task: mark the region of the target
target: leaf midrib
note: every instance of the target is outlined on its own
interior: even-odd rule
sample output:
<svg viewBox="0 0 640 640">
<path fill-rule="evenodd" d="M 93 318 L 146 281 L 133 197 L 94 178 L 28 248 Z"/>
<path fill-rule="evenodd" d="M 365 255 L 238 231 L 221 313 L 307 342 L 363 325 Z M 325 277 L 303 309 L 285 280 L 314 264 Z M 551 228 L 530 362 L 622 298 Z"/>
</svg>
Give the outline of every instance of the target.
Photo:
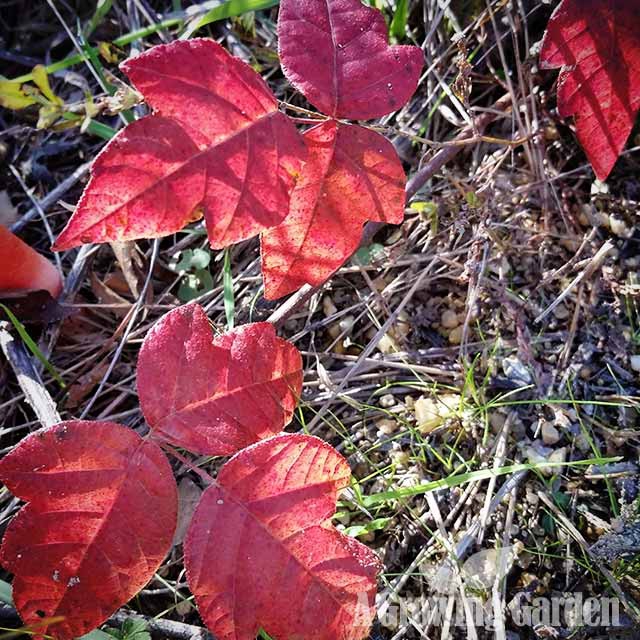
<svg viewBox="0 0 640 640">
<path fill-rule="evenodd" d="M 192 162 L 195 162 L 218 147 L 243 134 L 253 127 L 280 113 L 277 108 L 272 111 L 264 114 L 258 118 L 250 121 L 227 137 L 195 153 L 168 173 L 161 176 L 143 189 L 114 208 L 91 224 L 83 228 L 81 233 L 75 235 L 85 234 L 91 229 L 116 215 L 125 207 L 136 201 L 149 191 L 168 180 L 181 171 Z M 184 127 L 178 120 L 157 114 L 151 114 L 146 118 L 163 118 L 179 125 L 184 132 Z M 149 138 L 155 141 L 157 138 Z M 123 166 L 132 166 L 124 164 Z"/>
</svg>

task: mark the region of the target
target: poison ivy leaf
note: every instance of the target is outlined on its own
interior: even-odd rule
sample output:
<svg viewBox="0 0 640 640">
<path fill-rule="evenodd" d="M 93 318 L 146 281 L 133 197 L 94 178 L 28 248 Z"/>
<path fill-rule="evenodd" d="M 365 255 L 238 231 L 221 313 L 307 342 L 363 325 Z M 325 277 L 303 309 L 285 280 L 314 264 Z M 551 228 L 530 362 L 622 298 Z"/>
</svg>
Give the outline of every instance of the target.
<svg viewBox="0 0 640 640">
<path fill-rule="evenodd" d="M 103 422 L 68 421 L 36 432 L 26 438 L 0 462 L 0 478 L 16 496 L 28 502 L 8 526 L 0 551 L 0 559 L 4 567 L 14 574 L 13 597 L 17 609 L 26 624 L 35 624 L 46 618 L 57 618 L 58 622 L 39 627 L 38 632 L 63 640 L 77 637 L 95 628 L 138 592 L 154 574 L 170 547 L 176 525 L 177 491 L 169 462 L 157 445 L 118 424 Z"/>
<path fill-rule="evenodd" d="M 359 640 L 367 635 L 374 613 L 373 602 L 380 563 L 376 555 L 365 546 L 337 531 L 330 523 L 339 490 L 348 485 L 350 472 L 347 462 L 329 445 L 312 436 L 284 434 L 261 442 L 238 453 L 220 470 L 217 483 L 206 490 L 196 511 L 184 545 L 188 581 L 203 620 L 219 640 L 253 640 L 260 627 L 277 640 Z"/>
<path fill-rule="evenodd" d="M 304 161 L 304 146 L 293 124 L 278 108 L 277 101 L 261 77 L 246 64 L 233 56 L 212 40 L 196 39 L 157 46 L 137 57 L 123 63 L 122 68 L 153 109 L 153 114 L 130 124 L 108 144 L 93 164 L 91 179 L 72 217 L 55 244 L 57 251 L 88 242 L 103 242 L 163 236 L 177 231 L 190 222 L 204 216 L 211 245 L 220 248 L 249 237 L 281 222 L 288 208 L 289 196 Z"/>
<path fill-rule="evenodd" d="M 542 68 L 562 68 L 558 81 L 558 109 L 562 117 L 574 116 L 578 138 L 586 153 L 598 178 L 604 180 L 609 175 L 631 132 L 640 104 L 640 34 L 637 3 L 630 0 L 563 0 L 550 19 L 543 42 L 540 57 Z"/>
<path fill-rule="evenodd" d="M 197 304 L 188 304 L 166 314 L 149 332 L 139 354 L 137 380 L 139 400 L 145 417 L 156 436 L 173 444 L 201 454 L 222 455 L 234 453 L 241 448 L 277 433 L 291 420 L 302 387 L 302 365 L 300 353 L 293 345 L 276 336 L 273 324 L 257 323 L 242 326 L 212 339 L 212 331 L 204 311 Z"/>
<path fill-rule="evenodd" d="M 356 125 L 343 125 L 331 120 L 305 132 L 304 137 L 309 153 L 307 163 L 292 195 L 289 215 L 281 225 L 261 234 L 262 268 L 265 285 L 265 298 L 274 299 L 296 290 L 305 283 L 316 286 L 325 281 L 357 248 L 360 242 L 364 221 L 375 220 L 398 224 L 403 220 L 405 196 L 405 174 L 394 147 L 387 139 L 375 132 Z"/>
<path fill-rule="evenodd" d="M 325 113 L 338 118 L 361 119 L 377 118 L 401 108 L 415 91 L 424 60 L 421 49 L 414 46 L 389 46 L 386 22 L 380 12 L 364 5 L 358 0 L 281 0 L 278 26 L 279 52 L 283 71 L 292 84 L 302 92 L 312 104 Z"/>
<path fill-rule="evenodd" d="M 62 280 L 60 274 L 54 265 L 24 242 L 5 227 L 0 224 L 0 255 L 1 259 L 0 278 L 0 292 L 9 292 L 47 290 L 53 298 L 58 296 L 62 289 Z"/>
</svg>

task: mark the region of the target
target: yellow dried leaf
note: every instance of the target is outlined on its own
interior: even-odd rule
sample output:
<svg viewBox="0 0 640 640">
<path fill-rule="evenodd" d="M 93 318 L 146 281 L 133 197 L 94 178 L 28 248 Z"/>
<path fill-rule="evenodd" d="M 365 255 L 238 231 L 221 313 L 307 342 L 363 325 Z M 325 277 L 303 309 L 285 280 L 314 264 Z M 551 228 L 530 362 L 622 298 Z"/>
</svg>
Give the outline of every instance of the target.
<svg viewBox="0 0 640 640">
<path fill-rule="evenodd" d="M 50 86 L 46 69 L 43 65 L 36 65 L 33 69 L 32 73 L 34 82 L 38 87 L 43 95 L 51 102 L 59 105 L 63 105 L 63 100 L 54 94 Z"/>
<path fill-rule="evenodd" d="M 102 41 L 98 43 L 98 51 L 100 55 L 107 63 L 111 64 L 115 64 L 119 62 L 118 52 L 116 48 L 111 44 L 107 42 Z"/>
<path fill-rule="evenodd" d="M 0 106 L 13 110 L 17 110 L 25 108 L 35 103 L 34 99 L 26 94 L 22 89 L 21 83 L 5 79 L 0 76 Z"/>
</svg>

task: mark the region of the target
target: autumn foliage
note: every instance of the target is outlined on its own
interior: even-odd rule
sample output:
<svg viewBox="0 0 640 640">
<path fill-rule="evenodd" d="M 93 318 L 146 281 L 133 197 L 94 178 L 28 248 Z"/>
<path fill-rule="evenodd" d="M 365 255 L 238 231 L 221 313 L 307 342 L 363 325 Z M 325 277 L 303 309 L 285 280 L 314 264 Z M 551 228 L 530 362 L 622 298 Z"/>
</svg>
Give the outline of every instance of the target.
<svg viewBox="0 0 640 640">
<path fill-rule="evenodd" d="M 54 297 L 58 296 L 62 289 L 62 277 L 54 265 L 6 228 L 0 224 L 0 254 L 1 258 L 0 277 L 0 293 L 10 293 L 46 290 Z"/>
<path fill-rule="evenodd" d="M 250 324 L 214 338 L 202 308 L 192 303 L 167 313 L 148 334 L 138 359 L 138 385 L 143 411 L 151 428 L 144 437 L 120 424 L 71 420 L 31 434 L 0 462 L 0 479 L 16 495 L 27 503 L 10 523 L 0 550 L 0 560 L 15 576 L 13 585 L 15 605 L 26 624 L 38 625 L 38 632 L 65 640 L 87 633 L 133 597 L 151 578 L 170 549 L 176 526 L 178 503 L 176 483 L 166 453 L 176 453 L 172 445 L 199 453 L 236 455 L 227 462 L 202 495 L 183 544 L 189 583 L 204 620 L 219 640 L 252 640 L 261 626 L 281 640 L 296 638 L 360 640 L 371 625 L 379 560 L 368 548 L 338 532 L 331 524 L 338 492 L 349 483 L 350 471 L 346 461 L 331 446 L 312 436 L 279 433 L 290 420 L 302 385 L 301 356 L 291 344 L 275 336 L 274 328 L 267 323 Z"/>
<path fill-rule="evenodd" d="M 335 118 L 368 119 L 379 117 L 401 108 L 415 91 L 424 58 L 418 46 L 389 46 L 386 23 L 380 13 L 356 0 L 284 0 L 280 3 L 279 44 L 283 71 L 295 87 L 328 116 L 318 116 L 318 124 L 300 136 L 292 121 L 279 110 L 276 98 L 259 75 L 212 40 L 198 39 L 157 46 L 121 66 L 152 109 L 152 114 L 127 126 L 99 155 L 92 168 L 92 177 L 71 219 L 53 247 L 60 251 L 83 243 L 158 237 L 177 232 L 190 222 L 204 217 L 211 246 L 218 249 L 261 233 L 265 297 L 273 299 L 294 291 L 305 283 L 317 285 L 327 279 L 358 247 L 364 221 L 373 220 L 401 223 L 404 210 L 404 170 L 392 145 L 380 134 L 360 126 L 338 122 Z"/>
<path fill-rule="evenodd" d="M 290 119 L 278 109 L 278 101 L 262 78 L 253 69 L 210 40 L 198 39 L 157 46 L 121 66 L 152 109 L 152 114 L 127 126 L 100 154 L 92 167 L 92 177 L 73 216 L 53 247 L 61 251 L 83 243 L 158 237 L 179 231 L 187 224 L 204 217 L 211 246 L 218 249 L 260 234 L 265 296 L 275 300 L 306 284 L 320 285 L 349 258 L 359 244 L 363 224 L 370 219 L 397 224 L 403 220 L 405 174 L 394 147 L 376 131 L 343 121 L 378 118 L 401 108 L 414 93 L 423 64 L 423 53 L 417 46 L 389 46 L 386 23 L 380 13 L 356 0 L 281 0 L 278 27 L 280 60 L 285 77 L 324 115 L 317 115 L 318 124 L 300 134 Z M 559 112 L 563 116 L 575 115 L 577 134 L 599 178 L 608 176 L 630 133 L 640 102 L 640 36 L 634 18 L 637 8 L 627 0 L 609 2 L 564 0 L 551 18 L 540 55 L 543 68 L 562 67 L 558 87 Z"/>
<path fill-rule="evenodd" d="M 586 153 L 598 178 L 604 180 L 609 175 L 631 132 L 640 106 L 640 34 L 637 2 L 630 0 L 563 0 L 550 19 L 543 42 L 540 57 L 543 68 L 561 68 L 558 84 L 558 110 L 563 117 L 574 116 L 578 138 Z"/>
<path fill-rule="evenodd" d="M 169 312 L 150 330 L 139 353 L 136 387 L 146 425 L 139 432 L 116 423 L 70 420 L 31 434 L 0 462 L 0 480 L 26 504 L 8 526 L 0 551 L 0 562 L 14 574 L 13 597 L 20 616 L 40 634 L 68 640 L 93 630 L 130 599 L 151 579 L 173 544 L 179 499 L 169 455 L 189 464 L 178 449 L 200 455 L 233 456 L 207 484 L 183 542 L 187 578 L 203 620 L 219 640 L 252 640 L 261 627 L 280 640 L 361 640 L 371 627 L 379 560 L 373 552 L 331 525 L 339 492 L 350 483 L 348 463 L 329 445 L 309 435 L 282 433 L 294 414 L 303 384 L 302 355 L 267 323 L 252 323 L 215 336 L 203 309 L 192 303 Z M 157 46 L 121 66 L 149 106 L 152 113 L 126 126 L 96 157 L 88 185 L 54 248 L 61 251 L 85 243 L 163 237 L 203 217 L 211 246 L 217 249 L 259 235 L 266 298 L 277 299 L 307 284 L 320 285 L 357 249 L 365 221 L 402 223 L 405 203 L 405 173 L 393 145 L 373 128 L 347 121 L 375 119 L 402 108 L 416 89 L 424 61 L 418 46 L 390 46 L 382 14 L 356 0 L 281 0 L 278 26 L 279 53 L 284 75 L 320 112 L 301 133 L 258 73 L 210 39 L 195 39 Z M 544 68 L 561 68 L 558 84 L 558 113 L 575 118 L 577 134 L 599 179 L 608 177 L 632 130 L 640 104 L 640 34 L 635 3 L 625 0 L 563 0 L 550 20 L 539 57 Z M 56 268 L 0 225 L 1 290 L 46 289 L 56 296 L 62 282 Z"/>
</svg>

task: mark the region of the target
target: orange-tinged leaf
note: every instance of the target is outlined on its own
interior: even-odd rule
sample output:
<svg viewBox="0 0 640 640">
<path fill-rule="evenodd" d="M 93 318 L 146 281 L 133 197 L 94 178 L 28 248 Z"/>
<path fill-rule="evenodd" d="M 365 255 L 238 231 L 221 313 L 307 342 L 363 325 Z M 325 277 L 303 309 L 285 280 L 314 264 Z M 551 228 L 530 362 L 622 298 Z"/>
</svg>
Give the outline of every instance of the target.
<svg viewBox="0 0 640 640">
<path fill-rule="evenodd" d="M 405 174 L 397 154 L 391 143 L 378 133 L 360 126 L 339 124 L 334 121 L 328 121 L 306 132 L 304 137 L 309 153 L 308 160 L 291 198 L 290 213 L 282 224 L 261 235 L 262 268 L 265 285 L 265 297 L 275 299 L 294 291 L 306 283 L 316 286 L 328 279 L 359 246 L 364 222 L 370 220 L 398 224 L 403 221 L 405 197 Z"/>
<path fill-rule="evenodd" d="M 365 120 L 379 117 L 400 109 L 415 91 L 424 60 L 421 49 L 414 46 L 389 46 L 386 21 L 378 10 L 364 6 L 360 0 L 281 0 L 278 24 L 279 53 L 283 71 L 292 84 L 302 92 L 312 104 L 325 113 L 334 117 Z"/>
<path fill-rule="evenodd" d="M 0 559 L 4 567 L 14 574 L 13 597 L 17 609 L 25 624 L 36 624 L 47 618 L 65 617 L 61 621 L 39 628 L 37 632 L 65 640 L 85 634 L 100 624 L 138 592 L 153 576 L 171 545 L 177 517 L 177 490 L 169 462 L 157 445 L 118 424 L 103 422 L 68 421 L 36 432 L 26 438 L 0 462 L 0 478 L 15 495 L 28 503 L 9 524 L 0 549 Z"/>
<path fill-rule="evenodd" d="M 293 345 L 276 336 L 273 324 L 255 323 L 242 326 L 214 338 L 207 318 L 202 308 L 193 302 L 169 312 L 147 334 L 139 355 L 137 378 L 138 394 L 144 415 L 157 438 L 201 454 L 228 455 L 252 443 L 280 432 L 291 419 L 302 387 L 302 363 L 300 353 Z"/>
<path fill-rule="evenodd" d="M 93 163 L 91 179 L 72 217 L 55 244 L 57 251 L 88 242 L 106 242 L 164 236 L 178 231 L 191 221 L 204 215 L 211 246 L 220 248 L 250 237 L 281 222 L 288 208 L 289 196 L 304 162 L 305 148 L 292 122 L 279 111 L 276 99 L 259 75 L 212 40 L 194 39 L 154 47 L 145 53 L 122 64 L 122 68 L 153 109 L 153 114 L 130 124 L 105 147 Z"/>
<path fill-rule="evenodd" d="M 640 104 L 640 22 L 638 18 L 639 5 L 633 0 L 563 0 L 550 19 L 541 49 L 540 59 L 542 68 L 562 68 L 558 81 L 558 110 L 563 117 L 574 116 L 578 138 L 586 153 L 598 178 L 604 180 L 609 175 L 631 132 Z"/>
<path fill-rule="evenodd" d="M 331 446 L 312 436 L 284 434 L 261 442 L 242 451 L 225 464 L 218 476 L 217 483 L 206 490 L 197 508 L 185 541 L 185 565 L 190 588 L 195 597 L 202 618 L 218 640 L 253 640 L 260 627 L 277 640 L 359 640 L 367 636 L 374 613 L 373 603 L 380 564 L 376 555 L 364 545 L 338 532 L 331 524 L 338 492 L 349 483 L 350 471 L 346 461 Z"/>
<path fill-rule="evenodd" d="M 58 296 L 62 289 L 62 280 L 60 274 L 54 265 L 24 242 L 5 227 L 0 224 L 0 291 L 7 292 L 46 290 L 54 297 Z"/>
</svg>

